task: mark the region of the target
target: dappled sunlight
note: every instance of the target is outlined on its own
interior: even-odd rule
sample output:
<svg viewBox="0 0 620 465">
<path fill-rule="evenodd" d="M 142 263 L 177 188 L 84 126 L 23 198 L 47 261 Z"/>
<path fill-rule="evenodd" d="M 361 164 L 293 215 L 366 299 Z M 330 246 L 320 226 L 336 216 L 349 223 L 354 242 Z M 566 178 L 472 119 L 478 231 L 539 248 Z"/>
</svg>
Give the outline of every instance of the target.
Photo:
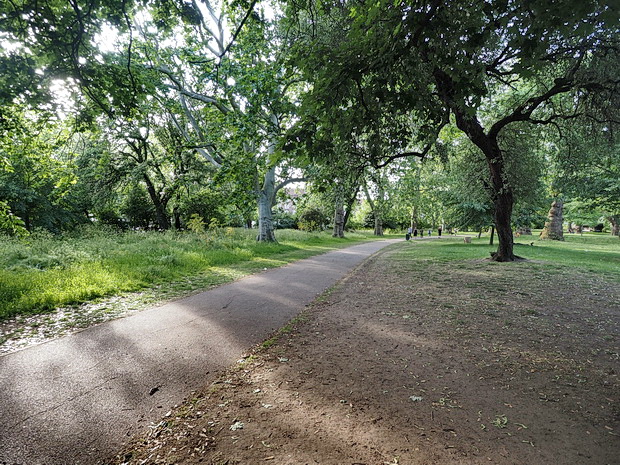
<svg viewBox="0 0 620 465">
<path fill-rule="evenodd" d="M 112 454 L 126 438 L 160 420 L 167 410 L 180 403 L 188 394 L 201 388 L 255 345 L 284 325 L 319 294 L 367 256 L 386 244 L 370 243 L 356 246 L 364 251 L 346 255 L 338 251 L 245 278 L 233 283 L 93 327 L 79 333 L 22 351 L 0 357 L 0 372 L 11 375 L 0 377 L 0 402 L 3 417 L 11 420 L 0 423 L 0 451 L 11 451 L 11 456 L 0 455 L 0 459 L 30 464 L 33 457 L 48 463 L 95 461 Z"/>
<path fill-rule="evenodd" d="M 556 283 L 535 263 L 507 267 L 463 261 L 460 265 L 383 260 L 399 252 L 398 245 L 361 267 L 301 318 L 308 322 L 287 327 L 263 345 L 267 351 L 249 356 L 191 401 L 164 418 L 160 410 L 144 446 L 152 463 L 194 463 L 202 459 L 234 463 L 311 463 L 319 459 L 331 463 L 501 463 L 575 463 L 557 459 L 557 450 L 588 451 L 593 437 L 599 442 L 609 433 L 595 426 L 611 407 L 613 385 L 600 385 L 602 372 L 614 365 L 614 343 L 604 337 L 618 332 L 617 309 L 600 309 L 609 290 L 596 278 L 578 282 L 601 296 L 586 310 L 579 307 L 581 289 L 573 288 L 548 302 L 541 298 Z M 334 264 L 328 259 L 297 272 L 295 265 L 280 269 L 278 279 L 271 271 L 243 279 L 243 291 L 213 290 L 207 299 L 197 296 L 166 305 L 161 326 L 151 321 L 150 311 L 140 313 L 145 339 L 158 342 L 154 347 L 142 342 L 132 363 L 149 365 L 154 353 L 161 370 L 179 378 L 163 361 L 169 357 L 186 371 L 196 371 L 190 363 L 201 357 L 217 359 L 229 344 L 247 348 L 264 339 L 264 334 L 283 326 L 289 317 L 281 309 L 292 295 L 301 296 L 310 270 L 321 276 L 332 271 Z M 586 402 L 582 386 L 607 394 Z M 172 379 L 158 387 L 152 397 L 165 396 Z M 234 331 L 239 325 L 250 328 L 244 335 Z M 191 337 L 178 338 L 180 328 Z"/>
</svg>

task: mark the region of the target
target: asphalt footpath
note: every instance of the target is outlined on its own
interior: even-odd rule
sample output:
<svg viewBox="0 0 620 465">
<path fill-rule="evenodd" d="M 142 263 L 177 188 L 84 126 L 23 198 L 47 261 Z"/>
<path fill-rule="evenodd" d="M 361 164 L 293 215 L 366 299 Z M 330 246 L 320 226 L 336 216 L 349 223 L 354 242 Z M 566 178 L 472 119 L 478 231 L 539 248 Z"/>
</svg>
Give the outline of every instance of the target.
<svg viewBox="0 0 620 465">
<path fill-rule="evenodd" d="M 395 240 L 365 243 L 299 261 L 281 268 L 265 271 L 190 297 L 146 310 L 132 316 L 104 323 L 72 335 L 0 357 L 0 465 L 76 465 L 97 464 L 114 455 L 131 436 L 144 431 L 192 393 L 214 381 L 221 371 L 240 359 L 248 349 L 264 340 L 298 314 L 320 294 L 376 252 Z"/>
</svg>

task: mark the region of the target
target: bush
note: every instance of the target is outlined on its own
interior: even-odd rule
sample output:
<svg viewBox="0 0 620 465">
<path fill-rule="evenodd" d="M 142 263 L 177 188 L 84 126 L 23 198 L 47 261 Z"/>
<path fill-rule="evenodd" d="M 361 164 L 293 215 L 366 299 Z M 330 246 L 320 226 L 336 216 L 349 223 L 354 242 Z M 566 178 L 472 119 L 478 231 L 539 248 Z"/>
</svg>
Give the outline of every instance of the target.
<svg viewBox="0 0 620 465">
<path fill-rule="evenodd" d="M 216 219 L 219 224 L 227 224 L 225 214 L 222 213 L 220 206 L 222 204 L 220 196 L 207 189 L 203 189 L 192 194 L 181 201 L 179 205 L 179 213 L 184 224 L 188 225 L 194 215 L 197 215 L 205 220 L 205 222 L 210 223 L 212 219 Z"/>
<path fill-rule="evenodd" d="M 275 229 L 297 229 L 298 225 L 296 220 L 294 216 L 288 213 L 284 212 L 276 212 L 273 217 L 273 224 Z"/>
<path fill-rule="evenodd" d="M 326 225 L 329 224 L 330 219 L 320 209 L 316 208 L 308 208 L 299 215 L 297 223 L 300 230 L 311 232 L 321 231 L 325 229 Z"/>
<path fill-rule="evenodd" d="M 23 221 L 12 213 L 7 202 L 0 201 L 0 232 L 12 236 L 23 237 L 28 235 L 28 231 L 26 229 Z"/>
<path fill-rule="evenodd" d="M 127 218 L 129 225 L 133 228 L 138 228 L 149 229 L 151 225 L 156 223 L 156 218 L 155 209 L 149 198 L 145 188 L 139 185 L 136 185 L 130 190 L 121 207 L 121 214 Z"/>
</svg>

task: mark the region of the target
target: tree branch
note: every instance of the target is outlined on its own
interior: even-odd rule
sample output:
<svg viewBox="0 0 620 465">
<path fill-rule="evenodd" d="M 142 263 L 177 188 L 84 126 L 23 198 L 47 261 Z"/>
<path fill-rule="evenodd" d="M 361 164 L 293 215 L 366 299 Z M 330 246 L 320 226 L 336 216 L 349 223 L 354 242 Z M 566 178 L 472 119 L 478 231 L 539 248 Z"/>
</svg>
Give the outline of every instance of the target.
<svg viewBox="0 0 620 465">
<path fill-rule="evenodd" d="M 173 83 L 175 85 L 169 87 L 178 91 L 182 95 L 205 103 L 214 105 L 219 110 L 223 113 L 226 114 L 233 111 L 216 98 L 208 96 L 186 89 L 182 83 L 170 69 L 165 66 L 158 66 L 146 65 L 147 69 L 152 69 L 166 75 Z"/>
<path fill-rule="evenodd" d="M 274 196 L 280 190 L 289 184 L 296 182 L 305 182 L 309 180 L 309 178 L 307 177 L 301 177 L 299 178 L 290 178 L 282 182 L 276 186 L 274 192 Z"/>
<path fill-rule="evenodd" d="M 567 79 L 556 79 L 553 87 L 552 87 L 546 92 L 538 96 L 530 98 L 524 103 L 520 105 L 510 114 L 496 122 L 491 128 L 488 135 L 492 138 L 496 139 L 500 131 L 509 124 L 519 121 L 526 121 L 530 120 L 532 114 L 536 109 L 556 95 L 569 91 L 572 87 L 572 82 Z"/>
<path fill-rule="evenodd" d="M 230 49 L 237 37 L 245 23 L 248 19 L 253 10 L 253 9 L 257 2 L 257 0 L 252 0 L 252 2 L 240 24 L 238 26 L 229 43 L 224 50 L 219 56 L 220 59 L 222 59 Z"/>
</svg>

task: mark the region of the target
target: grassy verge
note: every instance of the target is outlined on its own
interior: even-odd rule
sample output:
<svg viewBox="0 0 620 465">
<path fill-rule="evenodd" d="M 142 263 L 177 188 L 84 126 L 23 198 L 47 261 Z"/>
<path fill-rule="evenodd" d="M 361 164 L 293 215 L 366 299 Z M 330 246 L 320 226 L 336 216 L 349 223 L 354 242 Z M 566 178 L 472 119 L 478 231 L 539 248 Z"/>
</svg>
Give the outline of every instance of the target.
<svg viewBox="0 0 620 465">
<path fill-rule="evenodd" d="M 370 239 L 370 235 L 362 233 L 350 233 L 346 239 L 333 239 L 328 233 L 314 234 L 297 231 L 278 231 L 278 244 L 257 243 L 254 239 L 255 231 L 230 228 L 202 235 L 183 233 L 129 232 L 125 233 L 88 229 L 75 234 L 58 237 L 40 233 L 32 236 L 24 242 L 5 238 L 0 245 L 0 320 L 21 314 L 34 314 L 111 295 L 118 295 L 158 286 L 166 287 L 168 296 L 230 281 L 264 268 L 276 267 L 303 258 Z"/>
</svg>

